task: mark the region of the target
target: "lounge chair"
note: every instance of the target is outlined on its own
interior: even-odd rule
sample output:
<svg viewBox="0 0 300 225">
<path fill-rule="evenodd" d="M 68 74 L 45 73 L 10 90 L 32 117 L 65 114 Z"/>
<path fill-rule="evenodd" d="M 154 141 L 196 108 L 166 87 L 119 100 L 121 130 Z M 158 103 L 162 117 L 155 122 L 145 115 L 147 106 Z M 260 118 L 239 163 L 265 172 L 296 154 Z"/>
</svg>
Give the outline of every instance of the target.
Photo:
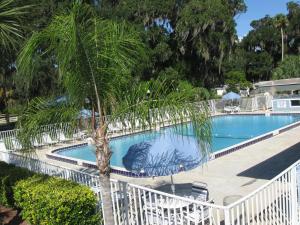
<svg viewBox="0 0 300 225">
<path fill-rule="evenodd" d="M 58 134 L 58 141 L 61 142 L 67 142 L 73 140 L 71 138 L 67 138 L 63 132 L 61 131 L 59 131 Z"/>
<path fill-rule="evenodd" d="M 82 140 L 86 137 L 86 133 L 85 133 L 82 131 L 78 131 L 78 132 L 73 134 L 73 139 L 76 140 L 81 139 Z"/>
<path fill-rule="evenodd" d="M 4 142 L 0 142 L 0 150 L 2 151 L 6 151 L 6 149 L 7 151 L 6 146 Z"/>
<path fill-rule="evenodd" d="M 57 143 L 56 141 L 53 141 L 49 134 L 50 133 L 44 133 L 42 136 L 43 141 L 45 144 L 46 145 L 51 145 Z"/>
<path fill-rule="evenodd" d="M 233 108 L 233 112 L 240 112 L 240 108 L 241 107 L 237 106 Z"/>
<path fill-rule="evenodd" d="M 108 130 L 113 133 L 116 133 L 122 131 L 122 128 L 117 125 L 119 124 L 116 123 L 112 124 L 111 122 L 108 126 Z"/>
<path fill-rule="evenodd" d="M 34 138 L 32 142 L 32 146 L 36 148 L 42 147 L 43 145 L 43 140 L 42 142 L 41 138 Z"/>
<path fill-rule="evenodd" d="M 232 107 L 226 106 L 224 108 L 224 112 L 227 113 L 232 113 L 233 111 Z"/>
<path fill-rule="evenodd" d="M 13 150 L 16 150 L 17 151 L 22 149 L 23 148 L 20 142 L 18 142 L 20 141 L 16 139 L 12 139 L 11 142 L 12 142 L 12 146 Z"/>
</svg>

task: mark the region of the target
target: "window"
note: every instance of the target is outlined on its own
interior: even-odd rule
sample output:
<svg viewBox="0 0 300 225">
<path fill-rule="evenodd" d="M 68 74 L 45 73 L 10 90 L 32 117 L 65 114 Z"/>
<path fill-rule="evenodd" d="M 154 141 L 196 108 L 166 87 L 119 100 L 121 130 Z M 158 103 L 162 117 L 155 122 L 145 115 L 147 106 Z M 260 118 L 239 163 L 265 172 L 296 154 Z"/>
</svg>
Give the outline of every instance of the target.
<svg viewBox="0 0 300 225">
<path fill-rule="evenodd" d="M 291 100 L 291 106 L 300 106 L 300 99 L 298 100 Z"/>
</svg>

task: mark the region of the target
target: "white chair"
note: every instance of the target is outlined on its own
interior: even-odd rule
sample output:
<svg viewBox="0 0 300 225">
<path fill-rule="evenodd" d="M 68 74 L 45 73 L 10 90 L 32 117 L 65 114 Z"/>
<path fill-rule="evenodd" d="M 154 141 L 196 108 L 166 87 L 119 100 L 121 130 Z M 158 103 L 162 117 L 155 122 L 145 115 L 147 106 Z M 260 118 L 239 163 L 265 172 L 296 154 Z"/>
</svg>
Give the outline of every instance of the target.
<svg viewBox="0 0 300 225">
<path fill-rule="evenodd" d="M 1 141 L 0 144 L 0 150 L 3 151 L 7 151 L 7 149 L 5 143 Z"/>
<path fill-rule="evenodd" d="M 108 130 L 113 133 L 116 133 L 121 131 L 122 130 L 121 127 L 119 127 L 117 123 L 112 124 L 111 122 L 108 126 Z"/>
<path fill-rule="evenodd" d="M 234 113 L 239 112 L 240 112 L 240 108 L 241 107 L 237 106 L 233 108 L 233 112 L 236 112 Z"/>
<path fill-rule="evenodd" d="M 202 182 L 193 182 L 192 187 L 191 196 L 195 198 L 196 200 L 206 202 L 209 200 L 209 192 L 207 188 L 207 184 Z"/>
<path fill-rule="evenodd" d="M 50 133 L 44 133 L 42 136 L 43 142 L 47 145 L 51 145 L 56 143 L 57 142 L 53 141 L 49 134 Z"/>
<path fill-rule="evenodd" d="M 124 121 L 125 129 L 127 130 L 131 130 L 132 128 L 131 123 L 127 120 Z"/>
<path fill-rule="evenodd" d="M 224 108 L 224 112 L 227 113 L 232 113 L 233 111 L 234 110 L 230 107 L 226 106 Z"/>
<path fill-rule="evenodd" d="M 67 138 L 63 132 L 61 131 L 59 131 L 58 134 L 58 141 L 61 142 L 67 142 L 73 140 L 71 138 Z"/>
<path fill-rule="evenodd" d="M 23 148 L 21 142 L 20 144 L 19 140 L 15 139 L 10 140 L 12 141 L 12 146 L 14 151 L 15 149 L 17 151 L 22 149 Z"/>
<path fill-rule="evenodd" d="M 31 144 L 32 144 L 33 147 L 38 148 L 43 146 L 43 140 L 42 142 L 41 138 L 34 138 Z"/>
<path fill-rule="evenodd" d="M 205 206 L 201 207 L 203 208 L 199 207 L 195 210 L 186 212 L 184 212 L 184 216 L 183 220 L 184 220 L 181 224 L 215 224 L 213 221 L 212 211 L 209 207 Z"/>
</svg>

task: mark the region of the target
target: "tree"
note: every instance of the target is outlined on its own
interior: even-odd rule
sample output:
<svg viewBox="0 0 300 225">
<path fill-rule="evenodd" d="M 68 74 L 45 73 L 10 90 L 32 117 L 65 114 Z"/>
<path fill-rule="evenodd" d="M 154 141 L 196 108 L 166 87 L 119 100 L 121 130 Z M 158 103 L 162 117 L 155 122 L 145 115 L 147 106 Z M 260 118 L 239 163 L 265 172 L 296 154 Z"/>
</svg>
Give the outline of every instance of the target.
<svg viewBox="0 0 300 225">
<path fill-rule="evenodd" d="M 300 75 L 300 56 L 291 56 L 293 55 L 285 57 L 285 59 L 273 70 L 272 77 L 274 79 L 285 79 L 299 77 Z"/>
<path fill-rule="evenodd" d="M 300 7 L 300 3 L 298 2 L 290 2 L 287 4 L 288 12 L 287 16 L 288 22 L 287 33 L 288 53 L 291 54 L 299 54 L 300 52 Z"/>
<path fill-rule="evenodd" d="M 177 124 L 184 121 L 184 115 L 189 115 L 201 150 L 207 153 L 206 142 L 210 143 L 210 123 L 208 119 L 208 113 L 205 106 L 200 107 L 192 103 L 197 95 L 197 89 L 187 84 L 172 85 L 168 82 L 153 80 L 146 82 L 138 83 L 131 76 L 132 70 L 143 57 L 144 53 L 144 47 L 136 30 L 123 22 L 115 22 L 99 19 L 91 8 L 86 5 L 76 2 L 69 11 L 55 17 L 48 27 L 36 33 L 27 41 L 18 58 L 18 68 L 21 75 L 26 77 L 26 81 L 30 84 L 33 78 L 32 74 L 36 62 L 35 58 L 38 49 L 46 44 L 46 52 L 52 52 L 58 67 L 61 83 L 65 91 L 66 101 L 56 102 L 54 98 L 50 99 L 40 98 L 34 99 L 23 114 L 19 125 L 22 129 L 21 141 L 23 146 L 31 147 L 30 140 L 40 132 L 40 126 L 45 124 L 72 121 L 75 127 L 79 112 L 84 106 L 92 111 L 91 128 L 91 135 L 96 145 L 96 160 L 100 175 L 101 191 L 105 224 L 110 225 L 114 224 L 112 206 L 110 179 L 110 160 L 112 153 L 109 146 L 108 125 L 117 121 L 130 121 L 134 130 L 138 126 L 137 121 L 142 129 L 150 129 L 158 125 L 154 121 L 164 124 L 163 116 L 166 111 L 170 114 L 171 122 Z"/>
<path fill-rule="evenodd" d="M 20 16 L 24 15 L 26 11 L 25 10 L 30 6 L 26 6 L 14 7 L 14 0 L 4 0 L 0 2 L 0 46 L 1 48 L 5 48 L 7 50 L 10 48 L 16 48 L 17 45 L 20 38 L 22 38 L 22 31 L 19 22 Z"/>
<path fill-rule="evenodd" d="M 0 87 L 3 91 L 1 92 L 0 97 L 3 101 L 4 105 L 6 121 L 8 124 L 9 120 L 9 115 L 7 110 L 8 100 L 8 89 L 11 85 L 11 74 L 10 72 L 14 70 L 11 59 L 14 54 L 14 52 L 18 46 L 19 41 L 22 37 L 22 30 L 19 23 L 20 17 L 24 15 L 29 7 L 30 6 L 26 6 L 14 7 L 15 0 L 4 0 L 0 2 L 0 53 L 1 57 L 0 74 L 0 81 L 1 79 Z"/>
<path fill-rule="evenodd" d="M 250 82 L 246 80 L 246 74 L 242 71 L 231 71 L 225 74 L 225 84 L 227 84 L 231 90 L 234 90 L 239 92 L 241 89 L 245 89 L 251 86 L 251 84 Z"/>
<path fill-rule="evenodd" d="M 284 58 L 284 54 L 285 50 L 284 48 L 285 44 L 284 39 L 285 41 L 285 30 L 288 25 L 288 21 L 285 15 L 281 14 L 277 14 L 279 15 L 276 15 L 275 20 L 275 27 L 279 28 L 281 33 L 281 48 L 282 46 L 281 54 L 282 58 L 281 59 L 283 62 Z"/>
<path fill-rule="evenodd" d="M 224 59 L 228 56 L 234 44 L 235 38 L 235 24 L 232 16 L 232 12 L 227 1 L 217 0 L 207 0 L 203 1 L 197 0 L 192 0 L 185 4 L 179 15 L 179 18 L 175 28 L 177 41 L 179 42 L 179 48 L 182 55 L 186 55 L 187 58 L 190 58 L 192 65 L 199 71 L 195 71 L 196 74 L 202 73 L 202 78 L 206 81 L 206 85 L 210 85 L 213 83 L 220 81 L 219 76 L 221 76 L 221 71 Z M 217 74 L 217 76 L 213 76 L 213 74 Z"/>
</svg>

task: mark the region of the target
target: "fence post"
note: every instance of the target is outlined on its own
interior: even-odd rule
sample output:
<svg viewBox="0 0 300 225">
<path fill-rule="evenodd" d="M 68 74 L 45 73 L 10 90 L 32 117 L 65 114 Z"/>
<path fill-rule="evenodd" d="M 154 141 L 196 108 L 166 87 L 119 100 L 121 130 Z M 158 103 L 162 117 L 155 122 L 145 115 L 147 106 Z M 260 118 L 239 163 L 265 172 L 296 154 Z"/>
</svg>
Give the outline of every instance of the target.
<svg viewBox="0 0 300 225">
<path fill-rule="evenodd" d="M 230 208 L 226 207 L 224 210 L 224 223 L 225 221 L 224 225 L 230 225 L 230 213 L 229 212 Z"/>
<path fill-rule="evenodd" d="M 291 169 L 291 204 L 292 208 L 291 209 L 291 214 L 292 218 L 291 219 L 292 223 L 290 224 L 295 225 L 299 224 L 298 217 L 298 205 L 297 188 L 297 170 L 296 172 L 297 166 L 296 166 Z"/>
</svg>

